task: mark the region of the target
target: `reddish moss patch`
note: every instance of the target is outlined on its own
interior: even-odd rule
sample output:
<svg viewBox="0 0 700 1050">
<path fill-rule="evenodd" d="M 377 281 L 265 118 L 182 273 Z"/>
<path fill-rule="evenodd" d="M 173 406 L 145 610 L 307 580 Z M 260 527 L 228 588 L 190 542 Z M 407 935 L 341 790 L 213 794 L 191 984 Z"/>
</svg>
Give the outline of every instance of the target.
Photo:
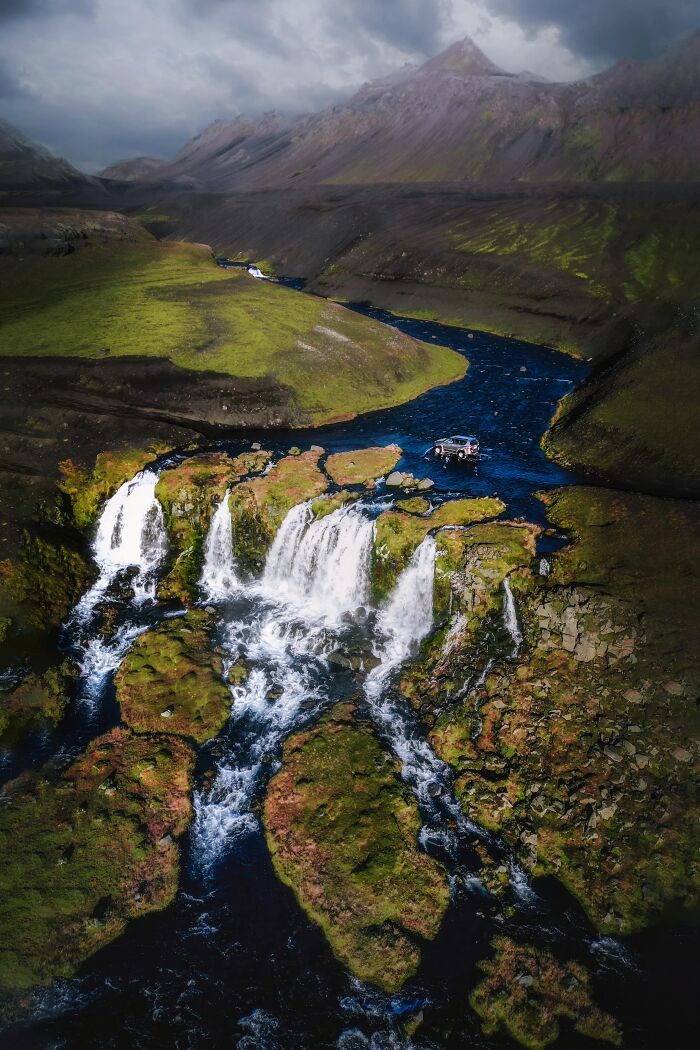
<svg viewBox="0 0 700 1050">
<path fill-rule="evenodd" d="M 82 756 L 61 773 L 48 767 L 37 774 L 25 776 L 7 786 L 0 797 L 0 849 L 4 857 L 0 872 L 0 990 L 14 996 L 59 977 L 70 977 L 85 959 L 119 935 L 129 919 L 166 907 L 176 894 L 180 853 L 174 840 L 184 832 L 191 818 L 190 793 L 194 754 L 185 742 L 172 738 L 135 736 L 123 729 L 116 729 L 92 742 Z"/>
<path fill-rule="evenodd" d="M 506 937 L 497 937 L 493 939 L 494 956 L 480 964 L 485 977 L 470 995 L 470 1003 L 482 1019 L 484 1032 L 489 1036 L 504 1028 L 521 1045 L 531 1050 L 542 1050 L 556 1041 L 560 1033 L 560 1020 L 568 1019 L 580 1034 L 618 1046 L 621 1042 L 621 1031 L 614 1019 L 594 1004 L 589 985 L 589 976 L 584 967 L 575 962 L 558 960 L 548 951 L 529 945 L 519 944 Z"/>
<path fill-rule="evenodd" d="M 416 970 L 421 959 L 417 939 L 435 937 L 449 902 L 447 879 L 441 866 L 417 848 L 420 819 L 416 802 L 400 781 L 398 763 L 385 752 L 369 726 L 353 722 L 354 710 L 348 705 L 336 708 L 332 715 L 311 730 L 294 735 L 285 746 L 282 769 L 270 783 L 264 809 L 267 838 L 276 870 L 283 881 L 292 887 L 306 913 L 322 927 L 335 954 L 360 979 L 370 981 L 387 991 L 396 991 Z"/>
</svg>

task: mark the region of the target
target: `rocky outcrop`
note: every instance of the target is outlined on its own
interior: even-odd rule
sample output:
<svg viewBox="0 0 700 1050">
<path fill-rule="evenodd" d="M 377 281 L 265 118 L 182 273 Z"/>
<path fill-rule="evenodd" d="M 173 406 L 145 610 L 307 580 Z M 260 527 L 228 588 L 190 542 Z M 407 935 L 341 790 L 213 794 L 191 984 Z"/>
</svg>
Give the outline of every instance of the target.
<svg viewBox="0 0 700 1050">
<path fill-rule="evenodd" d="M 325 469 L 333 481 L 338 485 L 366 485 L 391 472 L 402 456 L 402 451 L 396 444 L 383 447 L 367 448 L 355 451 L 333 454 L 326 460 Z"/>
<path fill-rule="evenodd" d="M 476 527 L 467 534 L 474 546 L 460 552 L 461 566 L 452 574 L 453 607 L 447 622 L 400 684 L 404 695 L 435 723 L 430 739 L 437 753 L 456 769 L 455 789 L 468 816 L 505 838 L 531 872 L 556 876 L 579 900 L 600 930 L 618 934 L 641 928 L 680 904 L 691 908 L 700 896 L 696 859 L 698 815 L 696 776 L 699 749 L 692 697 L 699 681 L 692 640 L 698 625 L 694 599 L 696 579 L 688 554 L 696 541 L 697 515 L 694 506 L 593 489 L 566 489 L 547 496 L 549 520 L 573 533 L 574 542 L 545 563 L 543 576 L 532 560 L 527 528 L 499 548 L 497 537 L 515 528 L 504 523 Z M 500 623 L 505 573 L 514 592 L 521 642 L 516 643 Z"/>
<path fill-rule="evenodd" d="M 202 565 L 204 544 L 214 510 L 229 487 L 249 474 L 260 473 L 271 459 L 271 453 L 263 451 L 250 451 L 231 458 L 225 453 L 205 454 L 189 458 L 177 466 L 163 471 L 156 486 L 156 495 L 163 509 L 173 563 L 171 570 L 159 586 L 159 597 L 164 598 L 178 598 L 186 604 L 195 596 Z"/>
<path fill-rule="evenodd" d="M 129 920 L 165 907 L 174 897 L 178 883 L 179 851 L 176 841 L 191 820 L 190 793 L 194 754 L 187 744 L 174 737 L 136 736 L 117 728 L 93 741 L 83 754 L 62 771 L 49 767 L 18 779 L 4 788 L 0 808 L 0 845 L 5 859 L 0 872 L 0 988 L 13 1008 L 31 988 L 49 983 L 56 977 L 71 977 L 83 961 L 120 934 Z"/>
<path fill-rule="evenodd" d="M 372 575 L 373 592 L 376 600 L 386 598 L 395 585 L 400 574 L 406 567 L 412 554 L 429 532 L 448 526 L 465 527 L 488 518 L 498 516 L 504 509 L 504 504 L 496 498 L 485 498 L 453 500 L 440 505 L 428 515 L 419 515 L 401 510 L 389 510 L 382 513 L 376 521 Z"/>
<path fill-rule="evenodd" d="M 548 950 L 531 945 L 518 943 L 507 937 L 499 936 L 493 940 L 493 956 L 479 964 L 484 976 L 470 995 L 470 1004 L 481 1017 L 485 1034 L 491 1035 L 502 1029 L 527 1050 L 541 1050 L 557 1041 L 560 1033 L 560 1021 L 569 1021 L 580 1035 L 618 1045 L 622 1042 L 620 1029 L 612 1017 L 594 1004 L 588 974 L 580 962 L 559 960 Z"/>
<path fill-rule="evenodd" d="M 206 613 L 195 609 L 185 616 L 167 620 L 139 637 L 119 668 L 115 681 L 117 697 L 123 721 L 133 730 L 140 733 L 167 733 L 189 738 L 201 744 L 217 734 L 227 721 L 232 700 L 230 690 L 223 678 L 223 664 L 221 654 L 215 649 L 211 635 L 211 624 Z M 234 666 L 227 676 L 229 681 L 238 682 L 246 676 L 242 666 Z"/>
<path fill-rule="evenodd" d="M 359 721 L 352 705 L 339 706 L 316 727 L 293 736 L 285 746 L 282 768 L 270 783 L 264 807 L 265 832 L 277 873 L 294 891 L 304 910 L 323 930 L 335 954 L 357 977 L 375 984 L 389 993 L 397 990 L 416 970 L 420 961 L 420 940 L 434 938 L 448 905 L 449 893 L 445 870 L 416 846 L 420 820 L 417 804 L 399 779 L 399 764 L 385 752 L 369 726 Z"/>
</svg>

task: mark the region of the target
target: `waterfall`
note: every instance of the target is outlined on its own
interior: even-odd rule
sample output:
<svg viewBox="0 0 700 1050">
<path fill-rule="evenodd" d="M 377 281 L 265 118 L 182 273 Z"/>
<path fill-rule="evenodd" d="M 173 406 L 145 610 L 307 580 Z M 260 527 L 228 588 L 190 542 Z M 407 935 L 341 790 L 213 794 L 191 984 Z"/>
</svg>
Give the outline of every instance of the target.
<svg viewBox="0 0 700 1050">
<path fill-rule="evenodd" d="M 100 518 L 93 546 L 93 556 L 100 570 L 98 581 L 82 601 L 87 600 L 91 592 L 96 592 L 99 598 L 120 571 L 133 567 L 139 570 L 132 583 L 136 602 L 154 596 L 154 574 L 164 557 L 168 547 L 162 510 L 155 496 L 158 474 L 149 470 L 143 470 L 130 481 L 125 482 L 107 502 Z"/>
<path fill-rule="evenodd" d="M 509 579 L 507 576 L 504 580 L 504 601 L 503 606 L 504 624 L 513 642 L 513 650 L 512 655 L 517 656 L 524 639 L 518 620 L 517 612 L 514 598 L 511 588 Z"/>
<path fill-rule="evenodd" d="M 138 571 L 130 583 L 134 593 L 133 604 L 138 607 L 155 594 L 156 573 L 167 551 L 167 540 L 162 510 L 155 496 L 158 474 L 144 469 L 122 485 L 106 503 L 99 520 L 91 551 L 100 572 L 97 581 L 82 597 L 71 613 L 64 627 L 64 634 L 79 652 L 79 666 L 83 680 L 82 699 L 90 708 L 94 706 L 109 675 L 116 669 L 135 638 L 147 628 L 132 622 L 123 624 L 109 642 L 91 632 L 94 610 L 120 572 L 132 568 Z"/>
<path fill-rule="evenodd" d="M 381 693 L 389 677 L 411 654 L 418 644 L 430 632 L 433 622 L 433 593 L 435 562 L 435 539 L 429 534 L 414 552 L 408 565 L 401 575 L 387 604 L 380 612 L 377 619 L 377 631 L 382 640 L 376 654 L 381 662 L 368 676 L 365 687 L 368 695 L 375 697 Z"/>
<path fill-rule="evenodd" d="M 260 583 L 242 589 L 238 596 L 242 608 L 236 620 L 229 622 L 223 645 L 229 666 L 242 656 L 254 666 L 245 684 L 232 688 L 233 700 L 226 755 L 219 761 L 215 780 L 209 791 L 196 793 L 194 833 L 199 863 L 205 871 L 215 863 L 230 839 L 258 826 L 250 806 L 261 777 L 277 762 L 279 746 L 288 733 L 318 713 L 329 699 L 326 653 L 335 648 L 346 626 L 345 617 L 369 602 L 371 559 L 374 527 L 372 521 L 355 508 L 341 508 L 317 521 L 308 504 L 298 505 L 287 514 L 268 554 Z"/>
<path fill-rule="evenodd" d="M 205 546 L 203 567 L 199 584 L 206 598 L 213 601 L 225 599 L 241 588 L 237 576 L 233 550 L 232 526 L 229 505 L 230 490 L 227 490 L 212 518 Z"/>
<path fill-rule="evenodd" d="M 321 619 L 330 623 L 338 623 L 344 615 L 370 603 L 370 576 L 374 523 L 354 507 L 343 507 L 317 520 L 308 502 L 292 509 L 285 518 L 269 553 L 261 584 L 263 593 L 288 602 L 306 618 Z"/>
</svg>

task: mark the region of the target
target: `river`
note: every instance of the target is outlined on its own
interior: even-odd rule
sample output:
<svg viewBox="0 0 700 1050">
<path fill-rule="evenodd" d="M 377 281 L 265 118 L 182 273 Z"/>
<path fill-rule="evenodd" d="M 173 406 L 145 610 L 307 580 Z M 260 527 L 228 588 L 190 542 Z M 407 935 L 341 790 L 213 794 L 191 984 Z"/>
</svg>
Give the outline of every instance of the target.
<svg viewBox="0 0 700 1050">
<path fill-rule="evenodd" d="M 508 1037 L 484 1037 L 466 996 L 494 930 L 507 930 L 579 956 L 594 970 L 596 994 L 646 1045 L 641 1031 L 654 1029 L 639 999 L 650 978 L 625 946 L 597 937 L 574 902 L 561 889 L 530 885 L 504 846 L 463 816 L 452 795 L 450 772 L 432 751 L 417 718 L 387 692 L 393 675 L 431 628 L 434 543 L 430 536 L 420 545 L 385 609 L 373 610 L 369 598 L 369 570 L 374 518 L 392 497 L 381 489 L 371 497 L 316 522 L 304 505 L 291 510 L 277 536 L 259 580 L 240 579 L 233 557 L 225 500 L 213 516 L 201 582 L 202 604 L 216 607 L 220 618 L 219 641 L 230 663 L 243 654 L 254 667 L 245 685 L 235 687 L 231 721 L 220 737 L 200 750 L 194 822 L 184 841 L 181 889 L 172 908 L 132 923 L 123 936 L 95 956 L 75 980 L 61 982 L 39 996 L 30 1019 L 0 1037 L 1 1046 L 72 1047 L 234 1047 L 240 1050 L 375 1050 L 513 1047 Z M 446 863 L 454 892 L 450 911 L 417 976 L 397 996 L 386 996 L 350 977 L 273 872 L 258 817 L 260 799 L 288 733 L 312 722 L 335 701 L 358 690 L 349 673 L 330 670 L 326 656 L 350 637 L 372 648 L 381 663 L 367 678 L 359 706 L 402 764 L 404 779 L 418 800 L 422 817 L 421 846 Z M 315 442 L 332 452 L 395 441 L 405 451 L 400 467 L 436 481 L 434 497 L 499 495 L 509 515 L 544 521 L 536 490 L 577 480 L 545 458 L 538 444 L 559 400 L 586 373 L 586 366 L 553 350 L 370 310 L 370 314 L 422 338 L 450 346 L 470 357 L 465 379 L 396 408 L 315 430 L 250 434 L 276 453 Z M 77 701 L 61 730 L 35 739 L 6 762 L 5 775 L 58 754 L 69 755 L 119 719 L 111 677 L 137 634 L 178 610 L 151 600 L 166 550 L 165 526 L 153 492 L 159 469 L 182 458 L 177 452 L 156 462 L 107 502 L 93 543 L 100 578 L 72 613 L 63 642 L 78 655 L 83 671 Z M 125 565 L 139 565 L 134 599 L 123 603 L 114 640 L 105 643 L 93 630 L 93 611 L 104 590 Z M 497 853 L 511 873 L 507 910 L 487 899 L 474 874 L 470 844 L 476 837 Z M 428 450 L 435 437 L 456 432 L 478 433 L 484 456 L 470 467 L 434 462 Z M 505 591 L 504 625 L 518 648 L 517 617 L 511 593 Z M 425 1020 L 412 1040 L 404 1034 L 401 1017 L 421 1011 Z M 206 447 L 237 452 L 248 445 L 236 439 Z M 572 1035 L 567 1050 L 591 1044 Z M 562 540 L 542 540 L 542 554 Z"/>
</svg>

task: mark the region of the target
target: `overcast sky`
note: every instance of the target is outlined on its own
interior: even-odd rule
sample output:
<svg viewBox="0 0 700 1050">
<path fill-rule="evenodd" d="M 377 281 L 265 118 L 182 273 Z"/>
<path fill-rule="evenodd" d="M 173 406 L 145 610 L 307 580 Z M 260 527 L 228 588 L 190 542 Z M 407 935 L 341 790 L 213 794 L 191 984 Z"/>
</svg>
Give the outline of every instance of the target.
<svg viewBox="0 0 700 1050">
<path fill-rule="evenodd" d="M 0 0 L 0 116 L 84 170 L 93 171 L 117 159 L 144 153 L 171 157 L 184 141 L 213 120 L 275 108 L 295 112 L 309 111 L 344 98 L 356 87 L 409 61 L 422 61 L 468 33 L 495 62 L 512 72 L 527 69 L 553 79 L 572 80 L 592 73 L 622 57 L 642 58 L 652 55 L 698 28 L 698 0 Z"/>
</svg>

